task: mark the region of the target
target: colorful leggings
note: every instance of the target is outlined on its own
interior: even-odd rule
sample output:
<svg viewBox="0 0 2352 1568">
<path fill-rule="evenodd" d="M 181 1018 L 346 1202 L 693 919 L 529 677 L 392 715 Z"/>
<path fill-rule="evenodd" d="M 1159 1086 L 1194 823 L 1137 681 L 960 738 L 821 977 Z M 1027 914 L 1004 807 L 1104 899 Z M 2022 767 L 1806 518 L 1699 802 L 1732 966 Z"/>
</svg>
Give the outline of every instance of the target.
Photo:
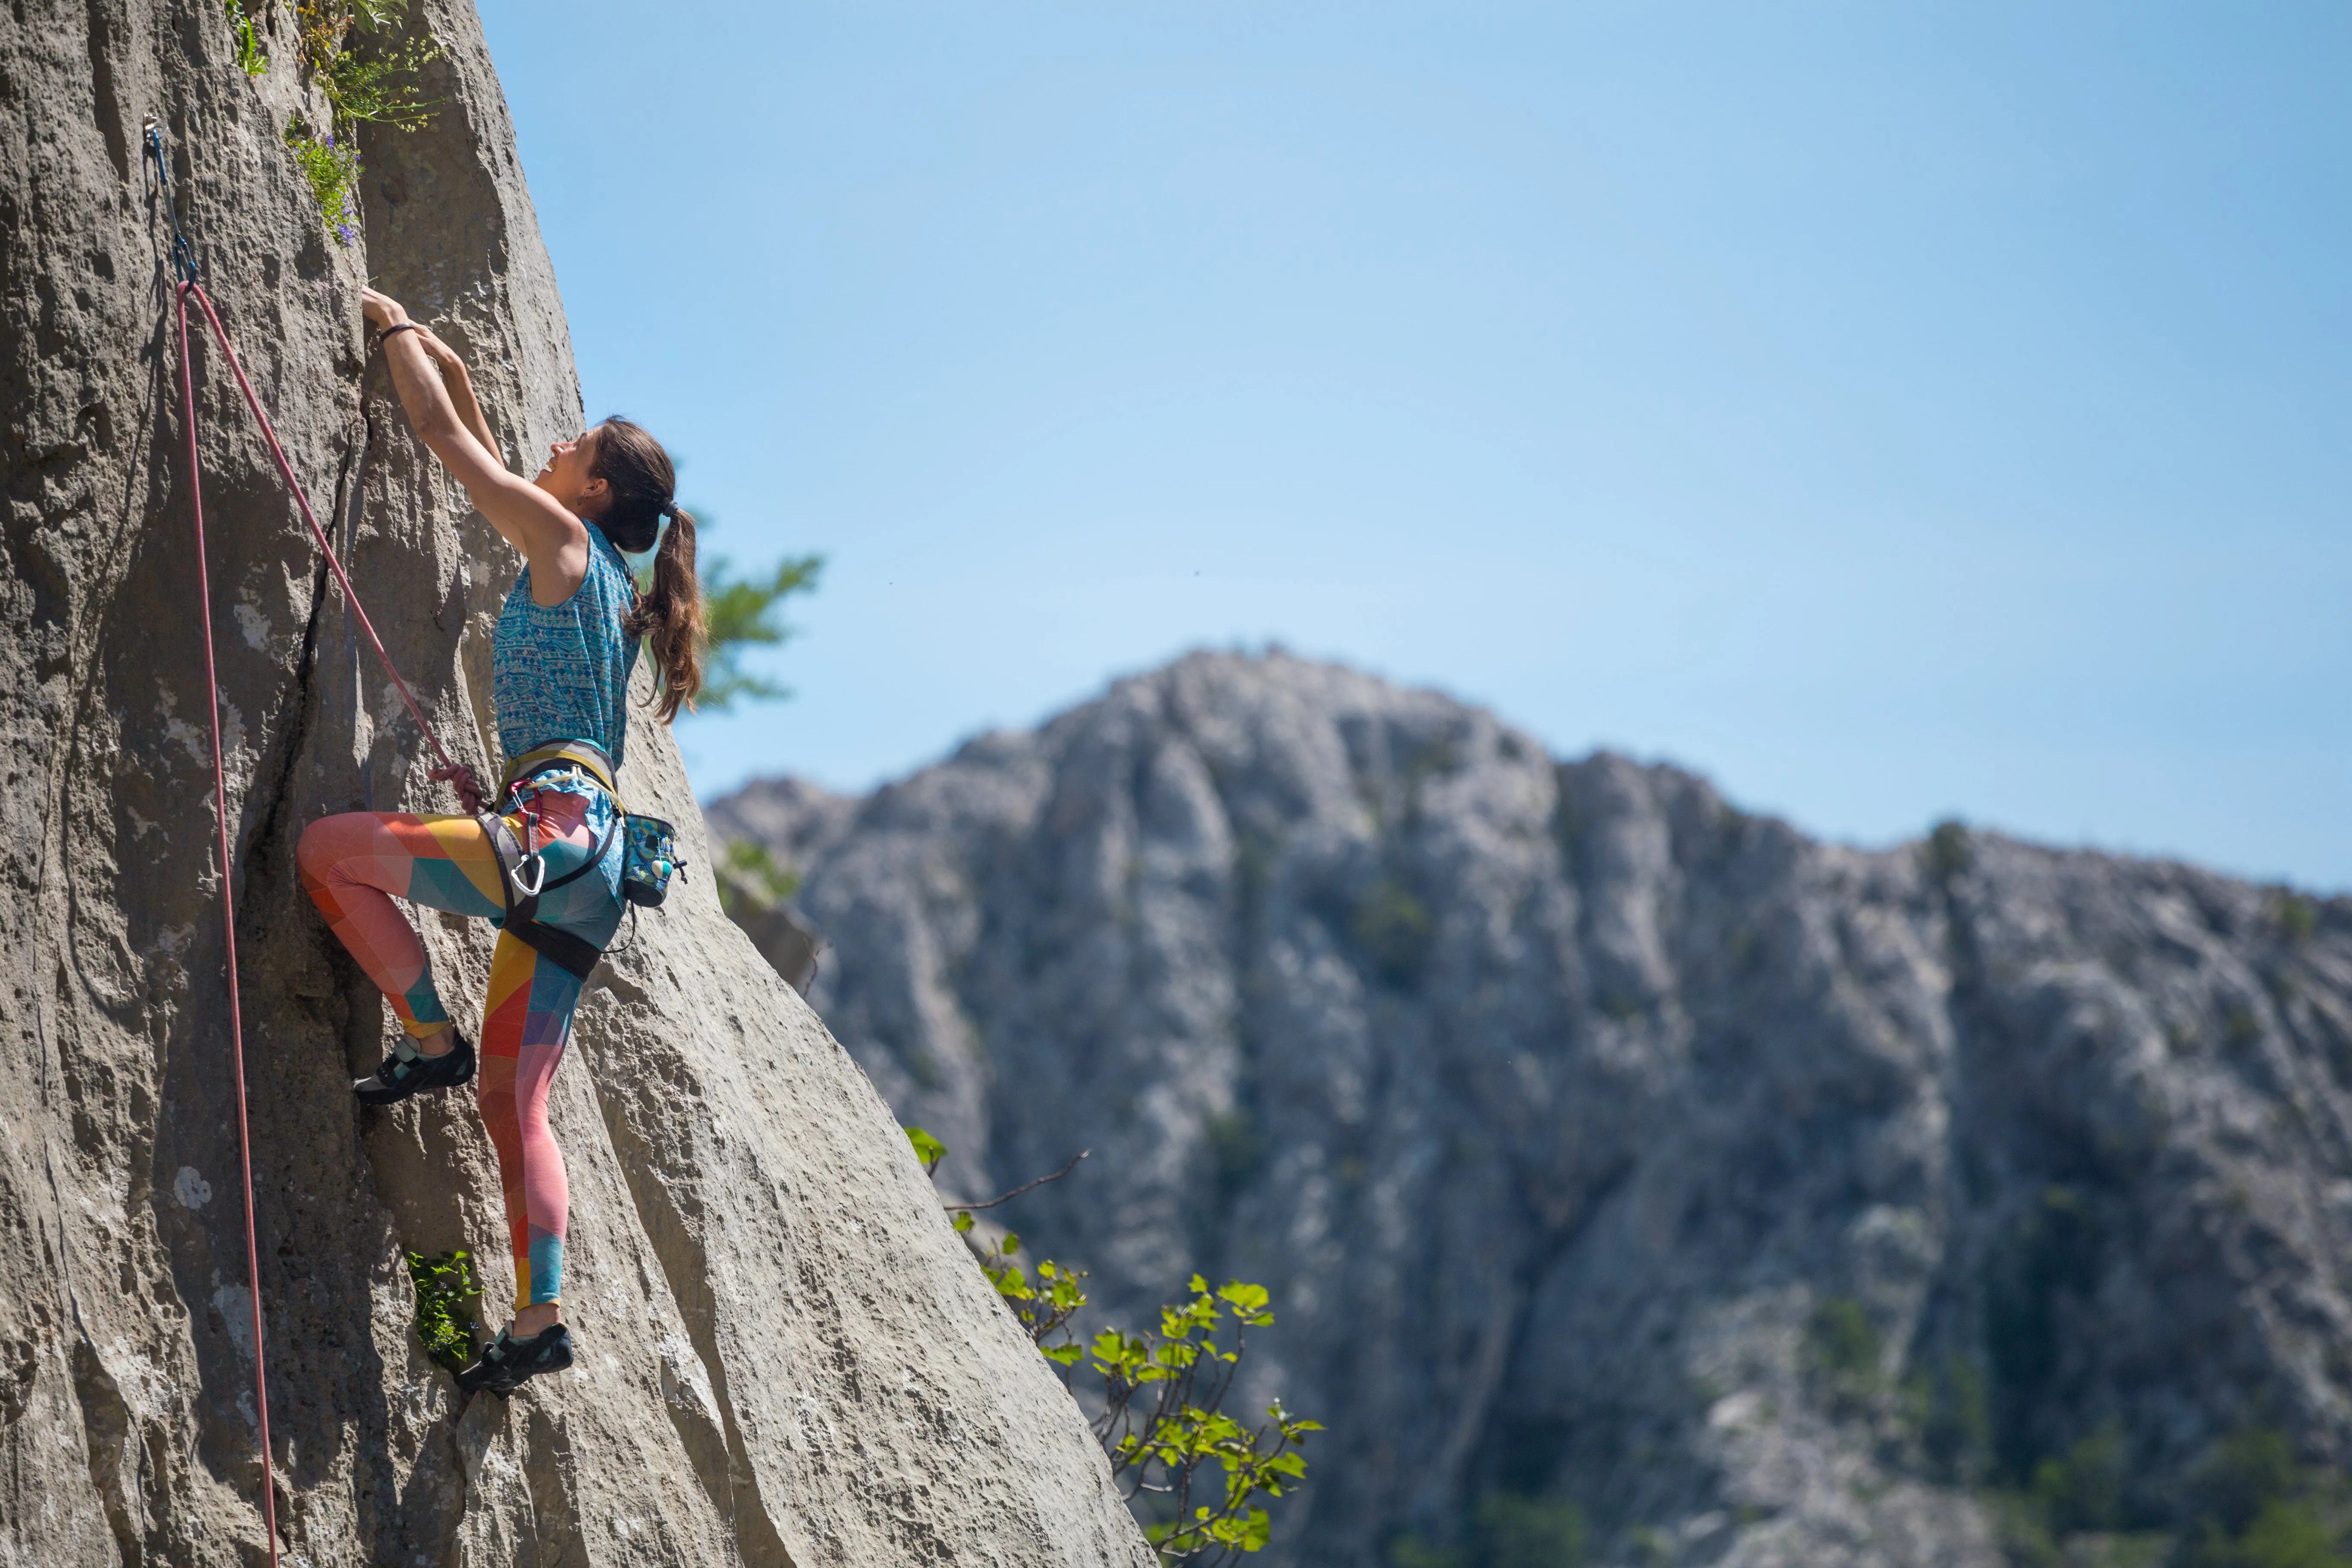
<svg viewBox="0 0 2352 1568">
<path fill-rule="evenodd" d="M 498 866 L 487 834 L 470 816 L 352 812 L 318 819 L 302 834 L 297 855 L 304 887 L 411 1036 L 428 1037 L 448 1023 L 421 943 L 393 898 L 465 915 L 498 920 L 504 912 Z M 517 1308 L 559 1299 L 568 1205 L 566 1168 L 547 1121 L 548 1095 L 581 994 L 581 982 L 517 938 L 501 931 L 493 954 L 479 1045 L 476 1096 L 499 1159 L 517 1279 Z M 620 856 L 611 799 L 593 784 L 566 776 L 535 791 L 528 801 L 550 883 L 583 865 L 596 842 L 609 838 L 603 866 L 543 896 L 538 918 L 604 947 L 618 925 L 617 865 Z M 507 819 L 520 837 L 526 826 L 520 812 Z"/>
</svg>

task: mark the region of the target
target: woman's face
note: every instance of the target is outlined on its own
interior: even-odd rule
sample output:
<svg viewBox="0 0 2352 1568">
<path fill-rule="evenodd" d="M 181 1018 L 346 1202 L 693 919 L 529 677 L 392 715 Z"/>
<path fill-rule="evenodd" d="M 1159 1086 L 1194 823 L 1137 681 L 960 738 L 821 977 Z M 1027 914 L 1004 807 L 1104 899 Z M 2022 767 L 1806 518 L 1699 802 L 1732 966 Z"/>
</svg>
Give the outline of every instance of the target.
<svg viewBox="0 0 2352 1568">
<path fill-rule="evenodd" d="M 609 487 L 603 479 L 591 476 L 597 431 L 591 429 L 575 437 L 551 443 L 549 458 L 532 482 L 577 516 L 592 516 L 600 511 Z"/>
</svg>

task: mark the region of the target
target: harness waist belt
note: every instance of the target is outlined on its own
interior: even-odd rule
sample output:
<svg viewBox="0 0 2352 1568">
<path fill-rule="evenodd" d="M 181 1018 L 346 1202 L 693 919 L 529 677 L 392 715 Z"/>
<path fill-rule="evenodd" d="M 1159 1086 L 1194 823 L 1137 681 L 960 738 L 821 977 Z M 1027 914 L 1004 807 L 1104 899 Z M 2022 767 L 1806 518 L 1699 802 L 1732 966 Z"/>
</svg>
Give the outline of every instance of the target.
<svg viewBox="0 0 2352 1568">
<path fill-rule="evenodd" d="M 559 766 L 577 766 L 619 802 L 614 766 L 601 748 L 583 739 L 552 743 L 530 750 L 509 762 L 501 781 L 501 797 L 533 775 Z"/>
</svg>

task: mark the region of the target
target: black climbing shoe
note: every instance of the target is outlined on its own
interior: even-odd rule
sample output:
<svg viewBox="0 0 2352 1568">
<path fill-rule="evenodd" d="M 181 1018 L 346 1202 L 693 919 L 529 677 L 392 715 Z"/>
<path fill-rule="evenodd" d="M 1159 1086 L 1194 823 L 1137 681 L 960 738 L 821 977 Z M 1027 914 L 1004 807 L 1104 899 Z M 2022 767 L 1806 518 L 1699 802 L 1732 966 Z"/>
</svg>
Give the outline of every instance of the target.
<svg viewBox="0 0 2352 1568">
<path fill-rule="evenodd" d="M 404 1035 L 397 1047 L 371 1078 L 355 1081 L 353 1091 L 362 1103 L 373 1106 L 391 1105 L 421 1091 L 463 1085 L 475 1076 L 477 1052 L 461 1031 L 452 1030 L 456 1041 L 451 1050 L 438 1057 L 424 1055 L 415 1039 Z"/>
<path fill-rule="evenodd" d="M 523 1341 L 512 1338 L 510 1330 L 502 1330 L 475 1365 L 456 1375 L 459 1387 L 469 1394 L 486 1391 L 507 1396 L 525 1380 L 541 1373 L 568 1369 L 572 1363 L 572 1342 L 566 1327 L 560 1322 Z"/>
</svg>

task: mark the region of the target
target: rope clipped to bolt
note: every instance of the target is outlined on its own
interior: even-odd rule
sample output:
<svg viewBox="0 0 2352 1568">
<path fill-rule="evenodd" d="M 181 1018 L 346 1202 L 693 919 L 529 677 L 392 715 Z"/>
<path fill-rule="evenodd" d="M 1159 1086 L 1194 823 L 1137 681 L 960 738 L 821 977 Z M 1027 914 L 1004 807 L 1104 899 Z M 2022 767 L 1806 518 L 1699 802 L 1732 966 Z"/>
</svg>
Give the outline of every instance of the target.
<svg viewBox="0 0 2352 1568">
<path fill-rule="evenodd" d="M 385 649 L 296 476 L 207 293 L 202 286 L 194 248 L 179 226 L 160 126 L 152 116 L 143 124 L 146 155 L 153 165 L 172 235 L 171 263 L 174 276 L 182 413 L 186 443 L 211 735 L 214 793 L 243 1194 L 259 1446 L 262 1467 L 262 1507 L 271 1568 L 278 1563 L 264 1335 L 236 939 L 231 839 L 208 577 L 188 308 L 192 297 L 200 307 L 306 524 L 341 587 L 352 615 L 440 763 L 429 776 L 452 784 L 469 815 L 487 810 L 487 795 L 472 770 L 451 756 Z"/>
</svg>

